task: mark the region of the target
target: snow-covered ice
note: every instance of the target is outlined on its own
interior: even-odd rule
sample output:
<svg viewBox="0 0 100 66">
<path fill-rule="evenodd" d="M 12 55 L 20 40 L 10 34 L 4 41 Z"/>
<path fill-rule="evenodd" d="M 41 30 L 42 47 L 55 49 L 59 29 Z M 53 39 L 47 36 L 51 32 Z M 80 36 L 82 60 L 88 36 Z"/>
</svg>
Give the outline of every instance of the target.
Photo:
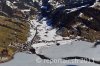
<svg viewBox="0 0 100 66">
<path fill-rule="evenodd" d="M 67 44 L 58 46 L 54 46 L 47 48 L 49 47 L 44 47 L 39 50 L 43 51 L 40 53 L 43 54 L 48 57 L 55 59 L 58 59 L 63 57 L 74 56 L 78 56 L 85 57 L 93 59 L 94 58 L 96 60 L 100 60 L 100 46 L 97 46 L 97 48 L 92 48 L 93 44 L 94 43 L 91 43 L 83 41 L 75 41 L 71 44 Z M 77 60 L 80 62 L 76 63 L 74 62 L 72 63 L 66 63 L 68 62 L 64 63 L 61 62 L 57 63 L 58 62 L 54 63 L 55 62 L 49 63 L 49 62 L 47 63 L 43 61 L 45 60 L 40 59 L 37 55 L 31 54 L 21 53 L 17 53 L 16 55 L 15 53 L 14 59 L 8 62 L 1 64 L 0 65 L 1 66 L 100 66 L 99 64 L 91 63 L 82 63 L 82 60 Z M 73 61 L 75 60 L 69 60 L 69 62 Z"/>
</svg>

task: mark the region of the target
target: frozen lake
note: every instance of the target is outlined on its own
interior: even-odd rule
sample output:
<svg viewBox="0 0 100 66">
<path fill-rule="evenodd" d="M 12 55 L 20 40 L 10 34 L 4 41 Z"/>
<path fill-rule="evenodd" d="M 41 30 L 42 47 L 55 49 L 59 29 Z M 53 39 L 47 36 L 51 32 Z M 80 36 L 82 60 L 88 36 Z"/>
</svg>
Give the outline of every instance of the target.
<svg viewBox="0 0 100 66">
<path fill-rule="evenodd" d="M 73 44 L 68 44 L 59 46 L 55 46 L 44 48 L 45 47 L 41 48 L 41 54 L 42 54 L 48 57 L 58 60 L 63 57 L 76 56 L 86 57 L 89 58 L 97 60 L 100 60 L 100 48 L 99 44 L 96 48 L 92 48 L 93 44 L 93 43 L 86 42 L 82 41 L 77 41 L 73 42 Z M 31 54 L 21 53 L 17 53 L 14 57 L 14 59 L 8 62 L 1 64 L 0 65 L 1 66 L 100 66 L 100 65 L 93 63 L 80 63 L 83 61 L 77 60 L 80 62 L 76 63 L 74 59 L 72 63 L 65 62 L 67 63 L 63 63 L 63 61 L 59 62 L 48 61 L 48 62 L 45 60 L 40 59 L 37 55 Z M 71 59 L 69 62 L 72 61 Z"/>
</svg>

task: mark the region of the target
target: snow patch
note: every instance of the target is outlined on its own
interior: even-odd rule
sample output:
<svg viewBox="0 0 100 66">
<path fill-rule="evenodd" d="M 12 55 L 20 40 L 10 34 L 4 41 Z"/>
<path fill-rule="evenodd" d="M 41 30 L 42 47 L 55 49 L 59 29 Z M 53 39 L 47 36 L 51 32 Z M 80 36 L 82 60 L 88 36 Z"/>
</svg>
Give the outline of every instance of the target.
<svg viewBox="0 0 100 66">
<path fill-rule="evenodd" d="M 42 18 L 44 19 L 40 22 L 42 23 L 37 22 L 35 19 L 31 20 L 30 21 L 31 26 L 30 27 L 30 34 L 31 34 L 29 38 L 28 37 L 28 41 L 31 41 L 34 36 L 36 32 L 35 31 L 35 27 L 36 28 L 38 29 L 36 30 L 37 32 L 37 36 L 41 39 L 37 40 L 41 42 L 37 42 L 33 44 L 32 43 L 32 47 L 38 50 L 38 48 L 44 47 L 48 47 L 54 45 L 56 45 L 58 43 L 61 45 L 68 44 L 72 42 L 72 40 L 63 40 L 63 38 L 65 38 L 70 39 L 67 37 L 63 37 L 56 34 L 56 32 L 57 30 L 52 28 L 52 26 L 48 26 L 47 23 L 46 18 Z"/>
</svg>

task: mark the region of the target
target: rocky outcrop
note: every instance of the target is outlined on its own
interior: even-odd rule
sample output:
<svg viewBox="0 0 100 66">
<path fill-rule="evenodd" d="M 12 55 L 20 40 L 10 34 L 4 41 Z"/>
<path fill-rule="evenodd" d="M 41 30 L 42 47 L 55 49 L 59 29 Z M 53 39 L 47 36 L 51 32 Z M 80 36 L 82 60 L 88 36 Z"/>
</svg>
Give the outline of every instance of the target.
<svg viewBox="0 0 100 66">
<path fill-rule="evenodd" d="M 99 30 L 100 26 L 100 22 L 99 24 L 100 18 L 99 20 L 100 14 L 99 16 L 100 12 L 99 8 L 95 8 L 97 6 L 93 7 L 86 7 L 72 12 L 68 12 L 67 9 L 68 8 L 62 7 L 59 9 L 56 9 L 54 11 L 52 15 L 53 15 L 51 18 L 54 16 L 56 16 L 52 19 L 54 19 L 54 21 L 53 25 L 60 28 L 59 29 L 57 32 L 58 35 L 65 36 L 63 35 L 68 36 L 68 31 L 69 33 L 69 38 L 70 36 L 70 35 L 79 36 L 81 37 L 81 40 L 85 40 L 94 42 L 95 41 L 100 40 L 99 36 L 100 38 L 99 32 L 100 34 L 100 28 Z M 60 10 L 61 8 L 63 9 L 61 10 Z M 64 27 L 66 28 L 61 28 Z M 99 4 L 98 5 L 99 7 Z"/>
</svg>

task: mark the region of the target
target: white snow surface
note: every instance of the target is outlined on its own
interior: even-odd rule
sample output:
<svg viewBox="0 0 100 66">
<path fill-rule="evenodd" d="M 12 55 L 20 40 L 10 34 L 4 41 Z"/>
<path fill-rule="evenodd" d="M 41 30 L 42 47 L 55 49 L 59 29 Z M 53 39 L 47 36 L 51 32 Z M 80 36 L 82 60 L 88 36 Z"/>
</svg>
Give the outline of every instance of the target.
<svg viewBox="0 0 100 66">
<path fill-rule="evenodd" d="M 46 46 L 51 45 L 58 43 L 62 44 L 60 45 L 66 44 L 72 42 L 72 40 L 63 40 L 63 37 L 56 34 L 57 29 L 53 29 L 51 26 L 47 26 L 46 22 L 46 18 L 43 18 L 41 23 L 40 23 L 35 20 L 30 20 L 31 25 L 32 25 L 30 29 L 30 34 L 32 35 L 28 37 L 28 41 L 31 41 L 34 36 L 36 32 L 36 30 L 33 29 L 36 28 L 37 28 L 37 35 L 41 38 L 40 39 L 39 41 L 44 41 L 46 42 L 36 43 L 31 46 L 34 48 Z M 67 38 L 69 37 L 64 37 Z"/>
</svg>

